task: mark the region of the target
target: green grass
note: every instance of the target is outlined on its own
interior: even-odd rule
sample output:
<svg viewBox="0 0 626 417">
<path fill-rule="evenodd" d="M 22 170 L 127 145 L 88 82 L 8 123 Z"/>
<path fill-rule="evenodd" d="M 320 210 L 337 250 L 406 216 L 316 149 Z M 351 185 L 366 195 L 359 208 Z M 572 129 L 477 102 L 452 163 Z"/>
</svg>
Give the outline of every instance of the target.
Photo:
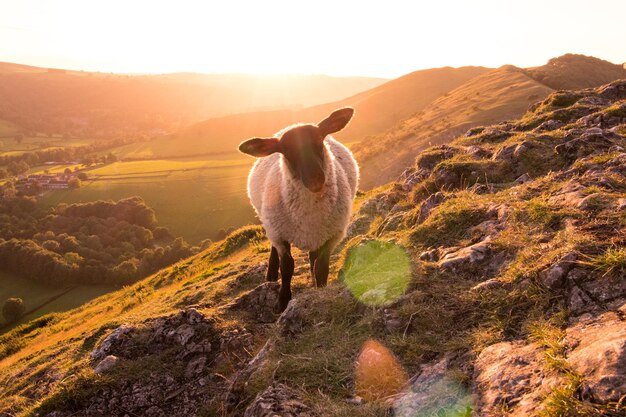
<svg viewBox="0 0 626 417">
<path fill-rule="evenodd" d="M 618 275 L 626 272 L 626 248 L 622 247 L 609 247 L 602 254 L 592 257 L 587 261 L 582 261 L 582 263 L 592 267 L 594 269 L 606 275 Z"/>
<path fill-rule="evenodd" d="M 7 331 L 21 324 L 50 313 L 66 311 L 79 306 L 86 302 L 117 288 L 110 285 L 79 286 L 72 288 L 69 292 L 65 293 L 68 289 L 62 287 L 46 285 L 21 278 L 12 274 L 0 272 L 0 303 L 4 303 L 4 300 L 11 297 L 18 297 L 23 299 L 25 304 L 26 312 L 36 309 L 37 310 L 22 317 L 19 321 L 1 329 L 0 331 Z"/>
<path fill-rule="evenodd" d="M 13 135 L 18 132 L 12 131 L 0 122 L 0 152 L 9 155 L 17 155 L 29 152 L 83 146 L 93 144 L 96 139 L 84 138 L 67 138 L 57 137 L 35 136 L 25 136 L 20 143 L 14 140 Z M 10 137 L 1 137 L 5 135 Z"/>
<path fill-rule="evenodd" d="M 460 194 L 456 197 L 445 202 L 434 210 L 426 221 L 414 228 L 410 236 L 411 242 L 416 245 L 427 247 L 435 245 L 451 246 L 457 243 L 466 236 L 467 230 L 472 226 L 477 225 L 486 219 L 486 209 L 476 204 L 475 198 L 470 194 Z"/>
<path fill-rule="evenodd" d="M 141 196 L 148 205 L 154 209 L 160 225 L 167 227 L 176 236 L 181 236 L 194 245 L 207 238 L 215 239 L 219 230 L 255 222 L 255 214 L 249 202 L 246 191 L 247 177 L 252 159 L 227 160 L 195 159 L 120 162 L 96 168 L 87 172 L 91 179 L 83 182 L 80 189 L 51 191 L 44 196 L 42 201 L 45 206 L 53 206 L 60 203 L 73 203 L 100 200 L 117 200 L 137 195 Z"/>
</svg>

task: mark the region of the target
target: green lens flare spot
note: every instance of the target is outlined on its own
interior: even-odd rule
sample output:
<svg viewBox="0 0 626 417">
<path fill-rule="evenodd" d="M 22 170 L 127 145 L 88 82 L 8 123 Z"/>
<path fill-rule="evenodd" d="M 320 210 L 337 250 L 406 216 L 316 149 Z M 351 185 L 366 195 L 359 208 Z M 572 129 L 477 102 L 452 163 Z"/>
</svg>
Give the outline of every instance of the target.
<svg viewBox="0 0 626 417">
<path fill-rule="evenodd" d="M 411 278 L 411 265 L 409 257 L 402 247 L 393 243 L 373 240 L 361 244 L 350 249 L 342 270 L 341 279 L 356 299 L 365 304 L 372 306 L 383 306 L 391 303 L 404 294 Z"/>
</svg>

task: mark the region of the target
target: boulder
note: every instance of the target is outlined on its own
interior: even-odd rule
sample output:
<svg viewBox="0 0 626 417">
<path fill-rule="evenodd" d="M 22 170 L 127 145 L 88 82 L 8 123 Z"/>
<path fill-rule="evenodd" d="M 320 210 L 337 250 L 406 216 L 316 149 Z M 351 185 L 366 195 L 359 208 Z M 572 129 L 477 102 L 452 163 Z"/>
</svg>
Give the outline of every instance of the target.
<svg viewBox="0 0 626 417">
<path fill-rule="evenodd" d="M 278 316 L 274 313 L 274 309 L 278 301 L 278 292 L 281 285 L 277 282 L 265 282 L 250 291 L 240 296 L 225 307 L 229 309 L 240 310 L 245 311 L 252 315 L 258 323 L 270 323 L 275 321 Z"/>
<path fill-rule="evenodd" d="M 446 254 L 442 256 L 438 263 L 439 267 L 443 269 L 449 269 L 455 271 L 464 266 L 476 263 L 484 260 L 490 252 L 490 239 L 488 237 L 482 241 L 475 244 Z"/>
<path fill-rule="evenodd" d="M 113 355 L 109 355 L 102 359 L 94 369 L 94 373 L 99 374 L 105 373 L 113 368 L 114 368 L 118 361 L 117 357 Z"/>
</svg>

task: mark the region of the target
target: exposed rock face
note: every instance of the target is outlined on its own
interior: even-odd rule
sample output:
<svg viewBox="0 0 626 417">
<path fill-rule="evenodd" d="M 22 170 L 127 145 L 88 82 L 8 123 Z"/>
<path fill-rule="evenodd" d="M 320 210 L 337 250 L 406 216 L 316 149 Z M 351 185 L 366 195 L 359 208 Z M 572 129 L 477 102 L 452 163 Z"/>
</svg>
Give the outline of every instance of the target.
<svg viewBox="0 0 626 417">
<path fill-rule="evenodd" d="M 183 357 L 195 354 L 207 354 L 212 352 L 212 343 L 217 336 L 214 326 L 214 322 L 195 309 L 191 308 L 171 316 L 161 317 L 144 322 L 142 326 L 133 326 L 123 325 L 116 329 L 103 340 L 101 344 L 92 351 L 91 356 L 93 360 L 99 360 L 109 355 L 115 355 L 122 358 L 129 359 L 162 352 L 163 349 L 171 347 L 180 350 Z"/>
<path fill-rule="evenodd" d="M 244 417 L 311 417 L 316 416 L 309 407 L 302 400 L 302 399 L 286 386 L 282 384 L 278 384 L 268 388 L 257 396 L 249 407 L 245 410 Z"/>
<path fill-rule="evenodd" d="M 502 342 L 485 348 L 481 353 L 475 363 L 474 379 L 475 383 L 474 390 L 477 396 L 476 411 L 479 416 L 497 415 L 504 410 L 508 410 L 511 415 L 523 417 L 537 416 L 542 407 L 541 403 L 543 398 L 547 394 L 562 381 L 563 377 L 554 372 L 547 371 L 543 349 L 538 345 L 534 343 L 526 345 L 510 342 Z"/>
<path fill-rule="evenodd" d="M 259 323 L 270 323 L 275 321 L 278 316 L 274 313 L 278 300 L 278 292 L 281 285 L 277 282 L 265 282 L 249 292 L 241 296 L 228 306 L 227 308 L 245 311 L 252 315 Z"/>
<path fill-rule="evenodd" d="M 566 343 L 568 347 L 567 362 L 574 370 L 584 377 L 584 383 L 593 400 L 603 403 L 611 401 L 618 401 L 626 392 L 626 323 L 621 316 L 613 312 L 608 312 L 594 319 L 589 318 L 580 320 L 577 324 L 567 329 Z M 622 314 L 626 309 L 622 307 Z"/>
<path fill-rule="evenodd" d="M 114 383 L 108 384 L 87 400 L 83 410 L 85 415 L 120 416 L 127 414 L 154 416 L 184 416 L 195 415 L 199 409 L 207 403 L 207 395 L 216 389 L 216 384 L 223 384 L 223 379 L 215 376 L 210 371 L 215 364 L 237 364 L 247 360 L 252 343 L 252 334 L 245 329 L 217 330 L 214 321 L 192 307 L 172 315 L 154 318 L 133 326 L 123 325 L 112 331 L 91 353 L 92 360 L 98 361 L 94 371 L 98 373 L 114 372 L 119 362 L 144 359 L 151 356 L 162 363 L 163 369 L 146 369 L 146 377 L 135 380 L 126 376 L 114 379 Z"/>
<path fill-rule="evenodd" d="M 429 197 L 421 204 L 418 215 L 416 221 L 417 224 L 424 222 L 428 217 L 432 210 L 448 199 L 449 197 L 445 196 L 442 192 L 437 192 Z"/>
</svg>

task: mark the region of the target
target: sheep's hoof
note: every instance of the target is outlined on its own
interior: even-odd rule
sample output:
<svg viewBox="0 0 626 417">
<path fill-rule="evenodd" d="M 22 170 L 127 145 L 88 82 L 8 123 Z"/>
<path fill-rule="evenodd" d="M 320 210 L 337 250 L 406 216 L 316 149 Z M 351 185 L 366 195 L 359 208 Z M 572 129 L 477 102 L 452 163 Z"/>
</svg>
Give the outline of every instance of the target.
<svg viewBox="0 0 626 417">
<path fill-rule="evenodd" d="M 291 297 L 287 298 L 279 297 L 279 299 L 277 303 L 274 308 L 274 312 L 277 314 L 281 314 L 287 307 Z"/>
</svg>

